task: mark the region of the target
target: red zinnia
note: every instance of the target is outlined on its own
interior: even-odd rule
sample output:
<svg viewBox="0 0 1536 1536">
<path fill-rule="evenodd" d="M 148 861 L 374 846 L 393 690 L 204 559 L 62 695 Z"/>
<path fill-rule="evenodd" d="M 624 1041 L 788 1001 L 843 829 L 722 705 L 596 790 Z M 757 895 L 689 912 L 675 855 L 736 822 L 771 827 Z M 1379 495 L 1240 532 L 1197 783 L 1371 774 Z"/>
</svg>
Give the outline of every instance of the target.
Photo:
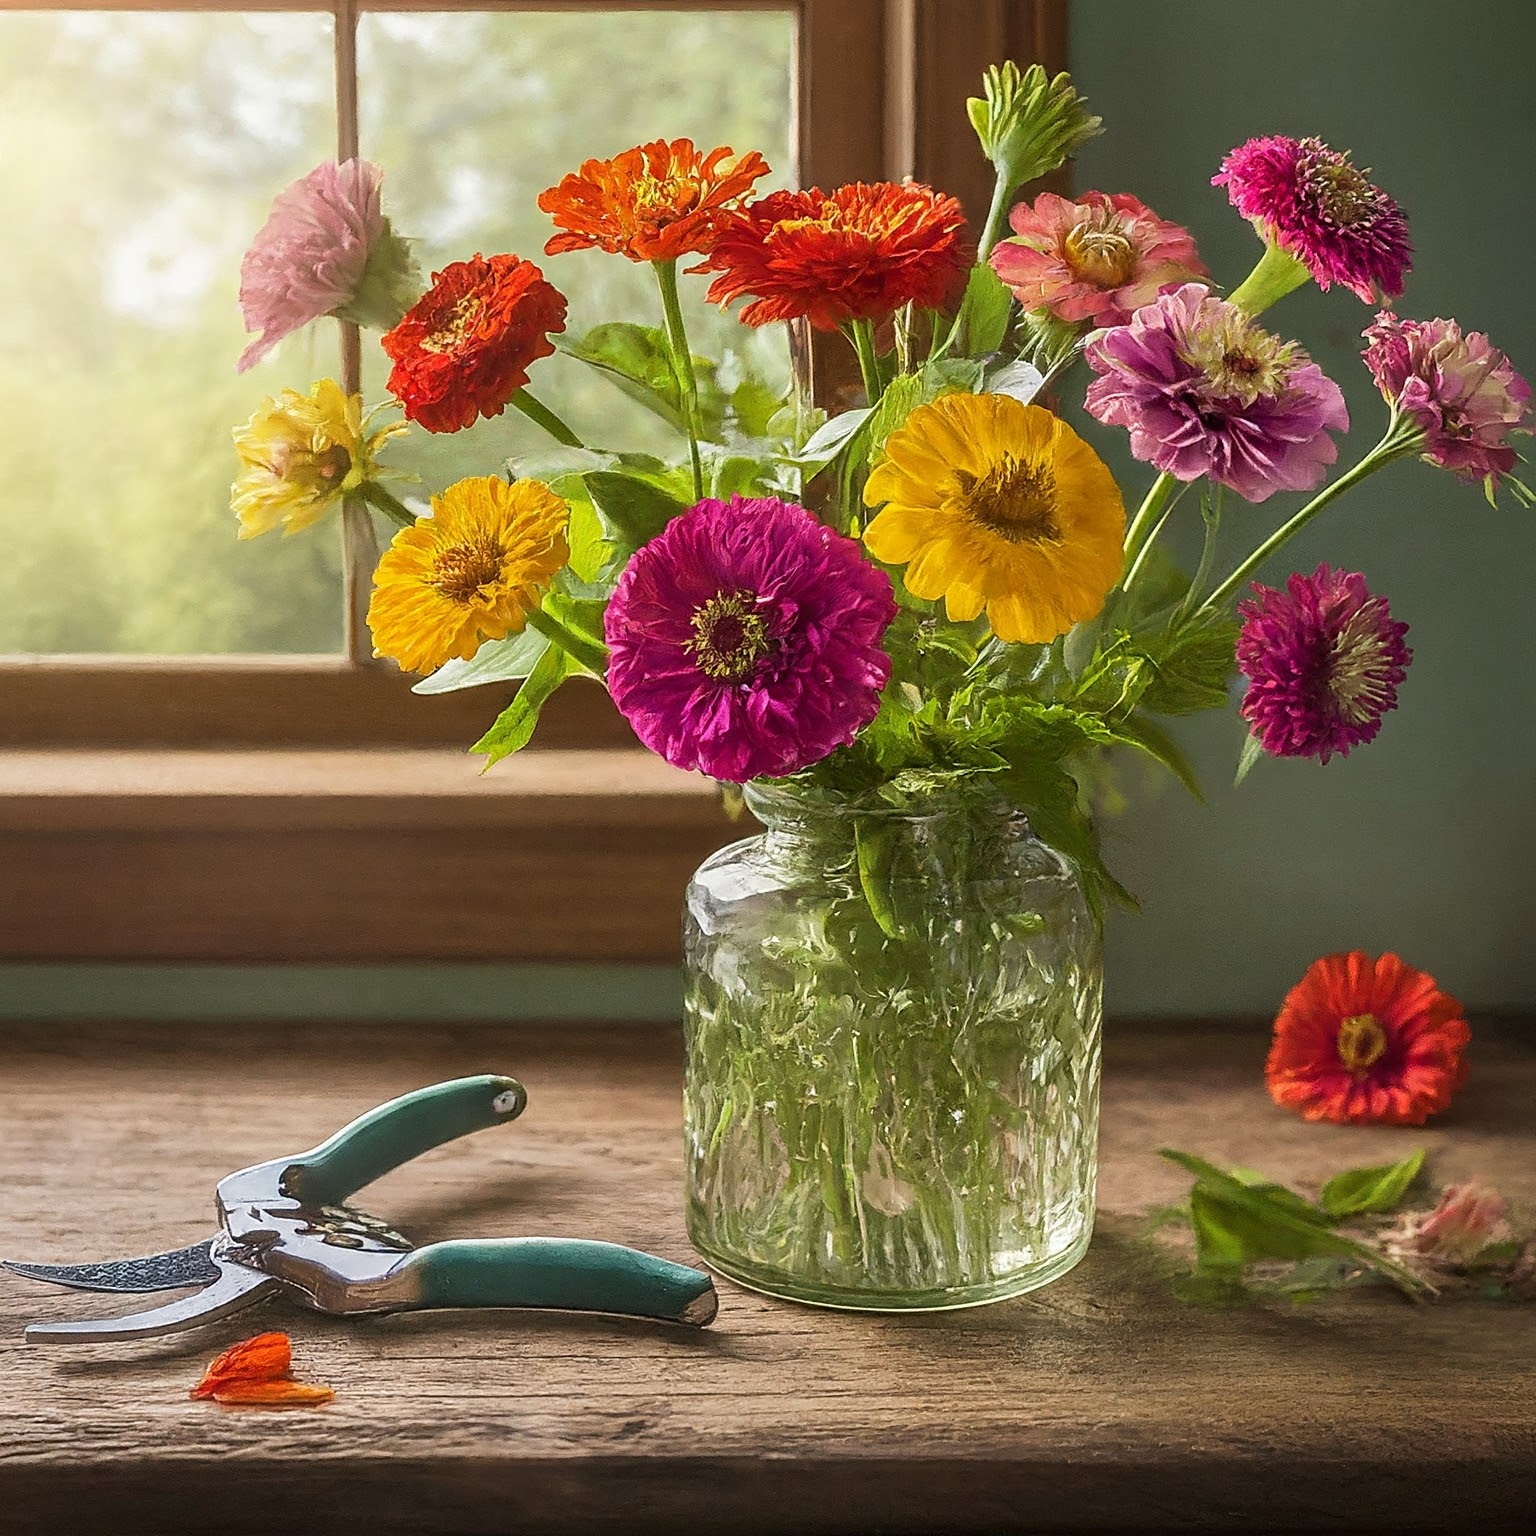
<svg viewBox="0 0 1536 1536">
<path fill-rule="evenodd" d="M 708 254 L 728 214 L 770 168 L 756 150 L 737 158 L 728 147 L 719 147 L 702 156 L 688 138 L 670 142 L 661 140 L 627 150 L 609 160 L 589 160 L 538 197 L 538 208 L 551 215 L 561 232 L 547 240 L 546 256 L 595 247 L 637 261 L 673 260 L 685 254 Z"/>
<path fill-rule="evenodd" d="M 402 404 L 406 416 L 432 432 L 452 432 L 470 426 L 480 416 L 499 416 L 513 395 L 527 383 L 530 364 L 554 352 L 548 333 L 565 330 L 566 301 L 533 264 L 510 254 L 483 258 L 477 254 L 468 261 L 454 262 L 433 276 L 431 288 L 382 339 L 383 350 L 395 361 L 387 387 Z"/>
<path fill-rule="evenodd" d="M 1350 1123 L 1419 1124 L 1446 1108 L 1466 1076 L 1462 1053 L 1471 1036 L 1458 1000 L 1438 990 L 1433 978 L 1388 953 L 1375 960 L 1360 950 L 1317 959 L 1287 997 L 1277 1021 L 1265 1073 L 1272 1099 L 1308 1119 Z"/>
<path fill-rule="evenodd" d="M 818 190 L 774 193 L 748 206 L 723 230 L 708 261 L 696 270 L 719 272 L 708 292 L 709 301 L 724 305 L 745 294 L 753 297 L 739 318 L 750 327 L 807 316 L 818 330 L 834 330 L 847 321 L 885 317 L 911 301 L 924 308 L 938 309 L 951 297 L 968 264 L 961 240 L 964 219 L 958 201 L 919 184 L 855 183 L 824 193 Z"/>
</svg>

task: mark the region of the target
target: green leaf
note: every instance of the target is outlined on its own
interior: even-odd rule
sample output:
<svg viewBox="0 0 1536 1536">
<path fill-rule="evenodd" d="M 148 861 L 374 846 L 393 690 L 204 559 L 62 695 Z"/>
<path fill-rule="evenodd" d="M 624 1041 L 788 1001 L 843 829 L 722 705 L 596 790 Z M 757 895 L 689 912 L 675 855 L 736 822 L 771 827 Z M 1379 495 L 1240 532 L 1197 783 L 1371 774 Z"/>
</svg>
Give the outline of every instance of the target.
<svg viewBox="0 0 1536 1536">
<path fill-rule="evenodd" d="M 609 541 L 627 555 L 642 547 L 684 509 L 684 504 L 649 480 L 627 470 L 593 471 L 582 478 Z"/>
<path fill-rule="evenodd" d="M 1159 634 L 1136 636 L 1136 648 L 1152 665 L 1151 676 L 1139 701 L 1142 707 L 1159 714 L 1183 715 L 1226 706 L 1229 685 L 1236 669 L 1235 647 L 1239 629 L 1236 619 L 1224 614 L 1209 614 Z"/>
<path fill-rule="evenodd" d="M 988 370 L 983 377 L 982 388 L 989 393 L 1008 395 L 1026 404 L 1032 403 L 1043 385 L 1044 377 L 1039 368 L 1024 359 L 1017 359 L 995 370 Z"/>
<path fill-rule="evenodd" d="M 469 660 L 451 659 L 429 676 L 418 681 L 412 688 L 413 694 L 436 695 L 467 688 L 525 678 L 532 672 L 549 646 L 549 642 L 534 630 L 526 629 L 522 632 L 502 639 L 483 642 Z"/>
<path fill-rule="evenodd" d="M 470 750 L 487 758 L 486 769 L 525 746 L 532 737 L 544 704 L 572 673 L 575 665 L 563 651 L 551 646 L 545 650 L 510 704 L 501 713 L 491 728 Z"/>
<path fill-rule="evenodd" d="M 728 396 L 730 412 L 736 432 L 751 437 L 773 436 L 772 423 L 785 406 L 782 394 L 763 380 L 756 378 L 746 378 Z"/>
<path fill-rule="evenodd" d="M 871 913 L 883 933 L 889 938 L 897 939 L 899 930 L 889 895 L 890 874 L 896 825 L 886 819 L 860 816 L 855 818 L 853 826 L 860 885 Z"/>
<path fill-rule="evenodd" d="M 1261 739 L 1252 733 L 1245 737 L 1234 779 L 1234 785 L 1240 785 L 1264 753 Z"/>
<path fill-rule="evenodd" d="M 1390 1213 L 1397 1209 L 1422 1169 L 1426 1151 L 1421 1148 L 1396 1163 L 1358 1168 L 1339 1173 L 1325 1183 L 1319 1197 L 1320 1206 L 1334 1219 L 1367 1213 Z"/>
<path fill-rule="evenodd" d="M 970 271 L 956 319 L 956 346 L 964 357 L 979 358 L 997 351 L 1006 334 L 1013 296 L 988 262 L 977 262 Z"/>
<path fill-rule="evenodd" d="M 813 472 L 828 465 L 851 440 L 872 414 L 869 408 L 863 407 L 841 413 L 825 421 L 810 437 L 791 461 Z"/>
<path fill-rule="evenodd" d="M 681 392 L 671 364 L 664 330 L 625 322 L 610 322 L 598 325 L 579 338 L 551 337 L 560 351 L 603 372 L 625 393 L 681 431 L 683 427 Z M 718 429 L 723 401 L 714 382 L 715 366 L 711 359 L 694 357 L 704 431 L 708 436 Z"/>
<path fill-rule="evenodd" d="M 1134 715 L 1115 724 L 1113 728 L 1116 739 L 1141 751 L 1171 771 L 1188 792 L 1198 801 L 1204 802 L 1204 796 L 1193 767 L 1182 750 L 1169 734 L 1152 721 L 1140 715 Z"/>
<path fill-rule="evenodd" d="M 1280 1186 L 1251 1186 L 1194 1155 L 1163 1148 L 1160 1155 L 1194 1174 L 1197 1182 L 1191 1193 L 1191 1209 L 1198 1207 L 1205 1213 L 1213 1264 L 1220 1273 L 1231 1273 L 1233 1254 L 1241 1253 L 1240 1265 L 1260 1260 L 1295 1260 L 1334 1256 L 1343 1257 L 1393 1283 L 1413 1297 L 1427 1289 L 1422 1280 L 1375 1249 L 1329 1230 L 1329 1214 Z"/>
</svg>

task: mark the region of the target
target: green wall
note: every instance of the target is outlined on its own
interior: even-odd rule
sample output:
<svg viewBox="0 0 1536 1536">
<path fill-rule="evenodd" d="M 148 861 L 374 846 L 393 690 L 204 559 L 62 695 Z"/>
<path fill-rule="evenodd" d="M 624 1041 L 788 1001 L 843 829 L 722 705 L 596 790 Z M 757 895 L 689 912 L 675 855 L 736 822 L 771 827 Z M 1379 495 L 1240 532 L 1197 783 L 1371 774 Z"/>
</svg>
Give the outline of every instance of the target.
<svg viewBox="0 0 1536 1536">
<path fill-rule="evenodd" d="M 1399 704 L 1374 743 L 1332 763 L 1262 762 L 1240 790 L 1229 787 L 1240 729 L 1231 717 L 1202 719 L 1184 732 L 1210 792 L 1206 808 L 1170 789 L 1111 829 L 1123 877 L 1144 899 L 1144 913 L 1112 929 L 1108 1003 L 1113 1011 L 1269 1011 L 1315 955 L 1340 947 L 1393 948 L 1476 1008 L 1531 1009 L 1536 1003 L 1536 712 L 1533 708 L 1532 578 L 1536 571 L 1536 515 L 1511 503 L 1498 511 L 1445 474 L 1413 461 L 1387 469 L 1311 527 L 1267 574 L 1271 583 L 1325 560 L 1361 571 L 1408 624 L 1415 658 Z M 1353 153 L 1408 210 L 1418 255 L 1399 314 L 1454 317 L 1487 333 L 1536 379 L 1536 173 L 1536 7 L 1523 0 L 1454 5 L 1438 0 L 1079 0 L 1072 12 L 1072 69 L 1108 128 L 1079 158 L 1077 186 L 1134 191 L 1164 216 L 1187 224 L 1217 279 L 1235 286 L 1258 250 L 1256 238 L 1208 181 L 1228 148 L 1258 133 L 1313 134 Z M 1373 441 L 1385 413 L 1356 354 L 1371 311 L 1346 291 L 1307 288 L 1270 313 L 1272 326 L 1298 336 L 1345 391 L 1356 426 L 1350 458 Z M 1235 513 L 1268 529 L 1297 504 L 1291 497 Z M 1111 461 L 1138 490 L 1149 478 L 1122 456 Z M 1107 452 L 1120 435 L 1095 430 Z"/>
<path fill-rule="evenodd" d="M 1191 721 L 1184 734 L 1210 792 L 1203 808 L 1172 787 L 1127 781 L 1135 804 L 1107 830 L 1112 857 L 1145 909 L 1111 928 L 1107 1004 L 1113 1014 L 1269 1012 L 1314 956 L 1341 947 L 1394 948 L 1479 1010 L 1536 1008 L 1536 712 L 1532 681 L 1531 586 L 1536 570 L 1536 513 L 1488 509 L 1479 494 L 1418 463 L 1389 469 L 1304 536 L 1271 581 L 1324 559 L 1362 571 L 1409 624 L 1416 656 L 1400 704 L 1375 743 L 1327 766 L 1262 762 L 1240 791 L 1229 786 L 1241 734 L 1235 715 Z M 1254 235 L 1207 182 L 1227 148 L 1256 133 L 1316 134 L 1354 153 L 1409 210 L 1419 255 L 1401 313 L 1455 316 L 1490 335 L 1536 377 L 1536 173 L 1536 4 L 1515 0 L 1456 6 L 1440 0 L 1084 0 L 1073 8 L 1073 69 L 1109 128 L 1080 158 L 1078 186 L 1130 191 L 1194 231 L 1214 274 L 1234 285 L 1258 251 Z M 200 969 L 0 967 L 0 1015 L 131 1014 L 399 1017 L 665 1017 L 676 1008 L 676 974 L 627 968 Z M 1346 391 L 1363 449 L 1383 415 L 1356 354 L 1371 311 L 1340 289 L 1288 298 L 1271 320 L 1297 334 Z M 1118 435 L 1094 431 L 1133 492 L 1149 478 L 1118 454 Z M 1236 515 L 1268 528 L 1284 514 L 1279 500 Z"/>
</svg>

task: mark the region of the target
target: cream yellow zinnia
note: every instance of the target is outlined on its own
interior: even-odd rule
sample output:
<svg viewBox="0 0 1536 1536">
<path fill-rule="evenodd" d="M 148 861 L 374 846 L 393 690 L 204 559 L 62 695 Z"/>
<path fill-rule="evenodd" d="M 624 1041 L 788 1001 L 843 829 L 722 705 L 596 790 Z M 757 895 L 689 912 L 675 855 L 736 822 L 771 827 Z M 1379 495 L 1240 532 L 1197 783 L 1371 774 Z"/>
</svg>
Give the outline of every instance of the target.
<svg viewBox="0 0 1536 1536">
<path fill-rule="evenodd" d="M 569 506 L 546 485 L 534 480 L 505 481 L 491 476 L 460 480 L 432 499 L 432 514 L 399 531 L 378 564 L 367 618 L 378 656 L 392 657 L 407 671 L 425 674 L 452 658 L 469 659 L 481 643 L 524 630 L 528 614 L 539 606 L 546 585 L 569 558 L 566 534 Z"/>
<path fill-rule="evenodd" d="M 971 620 L 984 611 L 993 631 L 1004 641 L 1044 643 L 1097 614 L 1121 573 L 1125 512 L 1119 489 L 1104 463 L 1065 423 L 1045 409 L 1002 395 L 956 393 L 917 408 L 885 442 L 885 460 L 870 474 L 863 497 L 870 506 L 884 505 L 863 533 L 868 551 L 885 564 L 905 566 L 905 585 L 917 598 L 944 601 L 950 620 Z"/>
<path fill-rule="evenodd" d="M 233 485 L 231 504 L 240 522 L 239 539 L 250 539 L 281 524 L 287 536 L 316 523 L 344 494 L 358 489 L 376 474 L 374 456 L 384 441 L 407 428 L 400 422 L 365 437 L 361 395 L 347 396 L 335 380 L 328 378 L 317 382 L 306 396 L 290 388 L 264 400 L 246 424 L 233 432 L 242 467 Z"/>
</svg>

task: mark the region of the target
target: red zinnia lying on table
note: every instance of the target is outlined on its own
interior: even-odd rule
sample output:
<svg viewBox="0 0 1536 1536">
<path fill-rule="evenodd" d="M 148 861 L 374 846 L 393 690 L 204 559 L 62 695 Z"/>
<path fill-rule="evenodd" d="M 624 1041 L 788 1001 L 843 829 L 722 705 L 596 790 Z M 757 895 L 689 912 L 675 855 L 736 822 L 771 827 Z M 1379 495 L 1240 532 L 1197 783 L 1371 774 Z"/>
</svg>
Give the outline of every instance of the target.
<svg viewBox="0 0 1536 1536">
<path fill-rule="evenodd" d="M 1275 1103 L 1296 1110 L 1304 1119 L 1352 1123 L 1419 1124 L 1446 1108 L 1466 1076 L 1462 1053 L 1471 1036 L 1459 1002 L 1438 989 L 1433 978 L 1388 953 L 1375 960 L 1361 950 L 1319 958 L 1287 997 L 1277 1021 L 1265 1073 Z"/>
<path fill-rule="evenodd" d="M 484 258 L 477 254 L 468 261 L 452 263 L 433 276 L 431 288 L 382 339 L 382 347 L 395 363 L 386 387 L 401 403 L 407 417 L 433 432 L 453 432 L 469 426 L 478 418 L 500 415 L 515 393 L 528 383 L 528 367 L 555 350 L 547 335 L 565 330 L 566 300 L 531 262 L 506 254 Z"/>
</svg>

